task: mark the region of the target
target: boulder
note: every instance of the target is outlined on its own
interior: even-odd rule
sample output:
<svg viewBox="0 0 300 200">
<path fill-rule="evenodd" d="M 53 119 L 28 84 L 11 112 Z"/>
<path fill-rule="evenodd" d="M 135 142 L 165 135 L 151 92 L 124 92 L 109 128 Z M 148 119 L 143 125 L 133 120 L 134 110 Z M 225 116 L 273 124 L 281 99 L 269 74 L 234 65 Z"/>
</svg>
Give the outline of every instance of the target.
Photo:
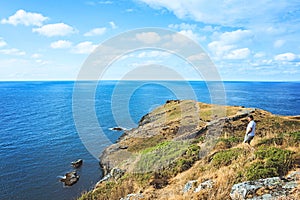
<svg viewBox="0 0 300 200">
<path fill-rule="evenodd" d="M 285 178 L 275 177 L 263 179 L 261 179 L 254 181 L 249 181 L 233 185 L 232 189 L 231 190 L 230 196 L 232 200 L 250 199 L 253 200 L 263 200 L 274 199 L 287 198 L 288 195 L 294 190 L 298 187 L 298 184 L 300 172 L 294 172 Z"/>
<path fill-rule="evenodd" d="M 117 131 L 121 131 L 125 130 L 125 128 L 119 127 L 112 127 L 114 128 L 110 128 L 110 130 Z"/>
<path fill-rule="evenodd" d="M 76 183 L 79 179 L 79 174 L 78 176 L 76 171 L 71 171 L 73 172 L 69 172 L 65 174 L 65 176 L 60 179 L 61 182 L 65 182 L 63 183 L 67 186 L 71 186 Z"/>
<path fill-rule="evenodd" d="M 211 188 L 213 187 L 213 182 L 212 180 L 208 180 L 201 183 L 197 186 L 198 181 L 196 180 L 190 180 L 192 181 L 188 181 L 185 185 L 183 189 L 183 193 L 185 193 L 193 189 L 193 192 L 197 193 L 198 192 L 199 192 L 204 189 Z"/>
<path fill-rule="evenodd" d="M 76 160 L 78 161 L 71 162 L 71 163 L 74 168 L 78 168 L 81 167 L 82 163 L 83 165 L 83 160 L 81 159 Z"/>
<path fill-rule="evenodd" d="M 199 192 L 204 189 L 211 188 L 213 187 L 213 181 L 212 180 L 208 180 L 200 184 L 199 185 L 194 191 L 195 192 Z"/>
<path fill-rule="evenodd" d="M 185 193 L 196 187 L 197 181 L 198 180 L 190 180 L 192 181 L 188 181 L 185 185 L 183 189 L 183 193 Z"/>
<path fill-rule="evenodd" d="M 145 197 L 141 194 L 129 194 L 125 197 L 120 199 L 121 200 L 137 200 L 142 199 Z"/>
</svg>

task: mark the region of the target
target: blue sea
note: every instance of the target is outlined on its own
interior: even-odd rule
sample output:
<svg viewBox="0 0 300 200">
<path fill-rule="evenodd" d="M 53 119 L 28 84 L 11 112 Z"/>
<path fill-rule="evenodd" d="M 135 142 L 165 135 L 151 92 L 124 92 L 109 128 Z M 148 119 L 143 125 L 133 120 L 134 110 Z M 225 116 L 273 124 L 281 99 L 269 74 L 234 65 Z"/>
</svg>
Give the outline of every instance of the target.
<svg viewBox="0 0 300 200">
<path fill-rule="evenodd" d="M 83 192 L 91 189 L 98 180 L 102 177 L 102 173 L 97 156 L 91 154 L 83 140 L 74 118 L 74 82 L 0 82 L 0 192 L 0 199 L 26 199 L 30 200 L 41 199 L 65 200 L 75 199 Z M 90 108 L 95 111 L 95 117 L 99 127 L 95 130 L 95 123 L 88 120 L 95 121 L 92 116 L 80 116 L 84 123 L 79 130 L 97 135 L 100 128 L 106 139 L 96 141 L 99 146 L 94 147 L 100 152 L 111 143 L 116 141 L 122 133 L 110 130 L 111 127 L 120 126 L 127 128 L 134 128 L 141 117 L 158 106 L 163 104 L 170 99 L 194 99 L 208 103 L 214 103 L 211 98 L 215 90 L 223 90 L 222 86 L 210 87 L 204 82 L 154 81 L 143 82 L 139 81 L 100 81 L 94 91 L 89 91 L 89 86 L 96 83 L 84 82 L 80 101 L 84 105 L 94 105 Z M 224 82 L 225 103 L 229 105 L 239 105 L 260 108 L 281 115 L 300 115 L 300 82 Z M 83 159 L 83 165 L 78 171 L 80 178 L 76 184 L 70 187 L 66 187 L 59 181 L 59 177 L 72 170 L 73 170 L 69 163 L 80 158 Z M 85 96 L 85 92 L 92 92 L 92 95 Z M 87 109 L 87 114 L 89 109 L 82 106 L 81 110 Z"/>
</svg>

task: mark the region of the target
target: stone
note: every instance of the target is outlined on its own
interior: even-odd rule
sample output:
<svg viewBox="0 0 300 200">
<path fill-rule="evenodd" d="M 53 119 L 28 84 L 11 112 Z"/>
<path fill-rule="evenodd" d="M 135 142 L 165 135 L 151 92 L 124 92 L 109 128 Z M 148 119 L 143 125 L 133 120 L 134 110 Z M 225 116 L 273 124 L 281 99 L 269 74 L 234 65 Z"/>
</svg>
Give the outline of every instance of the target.
<svg viewBox="0 0 300 200">
<path fill-rule="evenodd" d="M 196 186 L 197 182 L 197 180 L 190 180 L 192 181 L 188 181 L 185 185 L 183 189 L 183 193 L 185 193 L 189 191 Z"/>
<path fill-rule="evenodd" d="M 129 194 L 125 197 L 124 198 L 120 198 L 120 200 L 136 200 L 143 199 L 144 198 L 142 194 L 136 194 L 132 193 L 134 194 Z"/>
<path fill-rule="evenodd" d="M 199 185 L 194 191 L 195 192 L 199 192 L 204 189 L 211 188 L 213 187 L 213 181 L 212 180 L 208 180 L 200 184 Z"/>
<path fill-rule="evenodd" d="M 113 168 L 110 173 L 111 177 L 115 179 L 116 180 L 117 180 L 123 176 L 125 172 L 124 170 L 117 168 Z"/>
<path fill-rule="evenodd" d="M 71 163 L 74 168 L 78 168 L 82 166 L 83 162 L 83 160 L 81 159 L 76 160 L 78 161 L 71 162 Z"/>
<path fill-rule="evenodd" d="M 79 179 L 79 174 L 78 176 L 76 171 L 71 171 L 73 172 L 69 172 L 65 174 L 65 176 L 60 179 L 61 182 L 65 182 L 63 183 L 67 186 L 71 186 L 75 184 Z"/>
<path fill-rule="evenodd" d="M 285 178 L 274 177 L 270 178 L 255 180 L 257 181 L 249 181 L 233 185 L 230 195 L 231 199 L 236 200 L 244 199 L 259 200 L 266 200 L 286 198 L 289 194 L 291 194 L 298 186 L 297 180 L 296 182 L 294 178 L 297 177 L 298 173 L 294 173 L 292 174 L 291 174 Z"/>
<path fill-rule="evenodd" d="M 239 199 L 245 199 L 248 194 L 253 194 L 255 193 L 257 189 L 261 188 L 263 186 L 259 183 L 257 183 L 250 181 L 246 182 L 240 183 L 233 185 L 230 195 L 231 198 L 234 199 L 238 200 Z"/>
<path fill-rule="evenodd" d="M 110 130 L 117 131 L 121 131 L 126 130 L 124 128 L 120 127 L 112 127 L 114 128 L 110 128 Z"/>
</svg>

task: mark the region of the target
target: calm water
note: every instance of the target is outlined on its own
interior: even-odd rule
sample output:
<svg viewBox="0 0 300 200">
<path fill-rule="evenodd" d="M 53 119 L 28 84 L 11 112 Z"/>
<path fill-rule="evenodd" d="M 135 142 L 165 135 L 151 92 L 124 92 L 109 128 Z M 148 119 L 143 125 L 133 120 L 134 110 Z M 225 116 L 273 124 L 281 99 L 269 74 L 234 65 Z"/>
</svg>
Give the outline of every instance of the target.
<svg viewBox="0 0 300 200">
<path fill-rule="evenodd" d="M 0 180 L 0 199 L 74 199 L 84 191 L 90 189 L 101 178 L 102 174 L 98 164 L 98 160 L 90 154 L 80 140 L 73 118 L 72 107 L 73 82 L 0 82 Z M 118 83 L 111 81 L 106 81 L 99 84 L 96 94 L 95 107 L 98 120 L 104 133 L 111 142 L 115 142 L 121 133 L 110 131 L 109 128 L 118 125 L 128 128 L 133 128 L 142 116 L 167 100 L 180 98 L 185 99 L 191 99 L 191 94 L 187 88 L 191 87 L 195 95 L 194 99 L 204 102 L 211 103 L 210 92 L 204 82 L 191 82 L 187 83 L 177 82 L 126 82 Z M 286 115 L 300 115 L 300 83 L 295 82 L 283 83 L 249 82 L 225 82 L 226 100 L 227 104 L 261 108 L 277 114 Z M 79 181 L 73 187 L 64 187 L 58 180 L 58 176 L 72 170 L 70 162 L 82 157 L 84 164 L 78 172 L 81 176 Z M 98 134 L 86 117 L 86 130 Z M 100 141 L 99 149 L 101 150 L 110 143 Z M 89 101 L 92 99 L 85 99 L 83 94 L 81 101 Z M 128 107 L 127 113 L 121 113 Z M 118 122 L 115 121 L 117 115 Z"/>
</svg>

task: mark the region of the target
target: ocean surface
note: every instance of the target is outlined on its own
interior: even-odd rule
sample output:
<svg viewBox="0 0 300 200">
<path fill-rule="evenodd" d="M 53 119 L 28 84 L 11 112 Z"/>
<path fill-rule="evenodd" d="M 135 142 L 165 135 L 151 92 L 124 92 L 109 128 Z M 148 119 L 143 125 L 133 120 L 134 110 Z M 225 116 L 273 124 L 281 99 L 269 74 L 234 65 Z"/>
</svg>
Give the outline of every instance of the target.
<svg viewBox="0 0 300 200">
<path fill-rule="evenodd" d="M 82 141 L 82 136 L 78 132 L 78 127 L 74 120 L 73 96 L 74 92 L 74 82 L 0 82 L 0 192 L 0 199 L 26 199 L 30 200 L 41 199 L 65 200 L 75 199 L 83 192 L 91 189 L 102 176 L 102 172 L 99 166 L 97 156 L 90 154 L 89 149 Z M 227 105 L 239 105 L 264 109 L 275 114 L 286 115 L 300 115 L 300 82 L 224 82 L 224 88 L 217 86 L 210 87 L 204 82 L 180 82 L 176 81 L 158 82 L 125 81 L 121 82 L 111 81 L 101 81 L 95 91 L 89 91 L 89 82 L 84 82 L 85 92 L 93 92 L 94 99 L 88 98 L 83 94 L 81 100 L 83 106 L 87 103 L 93 103 L 97 120 L 106 140 L 98 141 L 99 145 L 95 147 L 99 152 L 111 143 L 116 141 L 122 132 L 111 131 L 110 127 L 121 126 L 127 128 L 134 128 L 141 117 L 158 106 L 171 99 L 194 99 L 208 103 L 217 102 L 212 100 L 215 91 L 223 90 L 225 95 L 219 98 L 225 98 Z M 78 171 L 80 178 L 76 184 L 70 187 L 66 187 L 59 181 L 59 177 L 72 170 L 70 163 L 79 158 L 84 159 L 83 165 Z M 88 116 L 82 116 L 82 120 L 85 120 L 84 126 L 79 129 L 96 135 L 99 134 Z M 84 111 L 85 107 L 80 108 Z"/>
</svg>

